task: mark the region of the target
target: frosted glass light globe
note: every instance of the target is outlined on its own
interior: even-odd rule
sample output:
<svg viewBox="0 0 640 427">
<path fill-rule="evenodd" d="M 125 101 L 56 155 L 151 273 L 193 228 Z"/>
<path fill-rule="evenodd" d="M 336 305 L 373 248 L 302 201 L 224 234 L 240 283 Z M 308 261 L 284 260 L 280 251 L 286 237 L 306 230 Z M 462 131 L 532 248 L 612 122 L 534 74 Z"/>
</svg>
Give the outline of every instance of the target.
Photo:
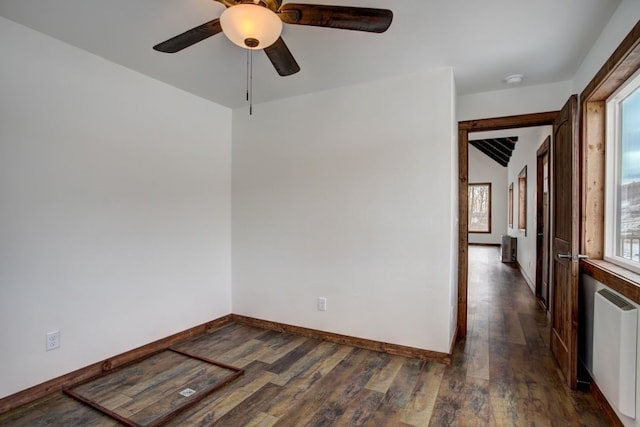
<svg viewBox="0 0 640 427">
<path fill-rule="evenodd" d="M 249 49 L 263 49 L 273 44 L 280 36 L 282 29 L 282 21 L 274 12 L 263 6 L 245 3 L 232 6 L 226 9 L 220 17 L 220 23 L 223 31 L 227 38 L 237 45 Z"/>
</svg>

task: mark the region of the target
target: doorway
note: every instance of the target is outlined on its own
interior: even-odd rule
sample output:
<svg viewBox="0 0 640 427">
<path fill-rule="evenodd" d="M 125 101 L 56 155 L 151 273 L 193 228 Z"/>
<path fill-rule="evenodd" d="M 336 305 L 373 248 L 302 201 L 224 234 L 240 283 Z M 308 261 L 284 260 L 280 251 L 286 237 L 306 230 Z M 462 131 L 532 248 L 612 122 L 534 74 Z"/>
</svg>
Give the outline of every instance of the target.
<svg viewBox="0 0 640 427">
<path fill-rule="evenodd" d="M 469 262 L 468 253 L 468 181 L 469 177 L 468 158 L 469 133 L 476 132 L 553 125 L 558 115 L 558 112 L 539 113 L 480 120 L 463 121 L 458 123 L 459 164 L 459 229 L 458 262 L 458 338 L 466 337 L 467 331 L 467 316 L 468 266 Z"/>
</svg>

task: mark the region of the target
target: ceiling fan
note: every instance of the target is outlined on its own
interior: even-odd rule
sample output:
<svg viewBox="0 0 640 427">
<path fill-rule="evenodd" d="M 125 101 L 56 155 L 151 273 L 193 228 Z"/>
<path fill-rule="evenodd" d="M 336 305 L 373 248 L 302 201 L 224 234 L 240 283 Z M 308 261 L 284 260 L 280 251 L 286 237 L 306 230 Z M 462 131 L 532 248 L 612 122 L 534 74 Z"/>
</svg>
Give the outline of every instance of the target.
<svg viewBox="0 0 640 427">
<path fill-rule="evenodd" d="M 282 0 L 215 0 L 227 7 L 220 17 L 180 34 L 153 47 L 156 51 L 174 53 L 222 32 L 234 43 L 244 48 L 254 50 L 262 48 L 280 76 L 287 76 L 297 73 L 301 69 L 280 35 L 282 28 L 282 23 L 343 29 L 379 33 L 386 31 L 389 27 L 393 18 L 393 12 L 387 9 L 290 3 L 282 5 Z"/>
</svg>

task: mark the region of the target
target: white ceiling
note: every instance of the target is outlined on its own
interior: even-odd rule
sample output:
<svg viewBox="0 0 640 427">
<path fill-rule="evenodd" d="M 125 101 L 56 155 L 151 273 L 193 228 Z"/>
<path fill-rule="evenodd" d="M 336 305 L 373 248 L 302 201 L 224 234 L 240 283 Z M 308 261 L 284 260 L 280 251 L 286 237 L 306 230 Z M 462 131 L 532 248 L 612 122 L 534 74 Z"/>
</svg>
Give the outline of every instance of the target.
<svg viewBox="0 0 640 427">
<path fill-rule="evenodd" d="M 525 75 L 524 86 L 567 80 L 571 78 L 618 5 L 620 0 L 362 0 L 293 0 L 298 3 L 309 3 L 388 8 L 394 12 L 394 19 L 387 33 L 377 34 L 285 24 L 282 35 L 302 70 L 293 76 L 279 77 L 262 51 L 254 52 L 254 104 L 412 72 L 422 69 L 451 66 L 454 70 L 458 95 L 506 88 L 503 77 L 517 72 Z M 114 62 L 233 109 L 245 104 L 246 72 L 245 50 L 233 45 L 222 33 L 175 54 L 155 52 L 151 46 L 219 16 L 224 9 L 223 5 L 212 0 L 0 0 L 0 15 Z"/>
</svg>

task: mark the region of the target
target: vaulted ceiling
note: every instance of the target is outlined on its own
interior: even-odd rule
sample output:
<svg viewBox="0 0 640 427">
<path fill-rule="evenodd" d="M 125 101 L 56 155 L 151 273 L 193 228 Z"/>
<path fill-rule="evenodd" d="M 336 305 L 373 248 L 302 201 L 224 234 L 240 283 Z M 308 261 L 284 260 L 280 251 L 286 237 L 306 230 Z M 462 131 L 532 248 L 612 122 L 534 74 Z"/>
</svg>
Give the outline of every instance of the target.
<svg viewBox="0 0 640 427">
<path fill-rule="evenodd" d="M 511 0 L 398 0 L 296 0 L 297 3 L 315 3 L 392 9 L 394 16 L 390 29 L 381 34 L 284 24 L 282 36 L 302 69 L 298 74 L 280 78 L 262 51 L 254 54 L 254 103 L 262 102 L 410 73 L 429 68 L 453 67 L 458 94 L 467 94 L 506 88 L 503 77 L 516 73 L 524 74 L 524 86 L 567 80 L 571 78 L 621 0 L 540 0 L 515 3 Z M 146 75 L 220 104 L 233 108 L 245 105 L 246 53 L 220 34 L 174 54 L 155 52 L 152 46 L 182 32 L 220 16 L 226 6 L 214 0 L 1 0 L 0 16 L 4 17 Z"/>
</svg>

